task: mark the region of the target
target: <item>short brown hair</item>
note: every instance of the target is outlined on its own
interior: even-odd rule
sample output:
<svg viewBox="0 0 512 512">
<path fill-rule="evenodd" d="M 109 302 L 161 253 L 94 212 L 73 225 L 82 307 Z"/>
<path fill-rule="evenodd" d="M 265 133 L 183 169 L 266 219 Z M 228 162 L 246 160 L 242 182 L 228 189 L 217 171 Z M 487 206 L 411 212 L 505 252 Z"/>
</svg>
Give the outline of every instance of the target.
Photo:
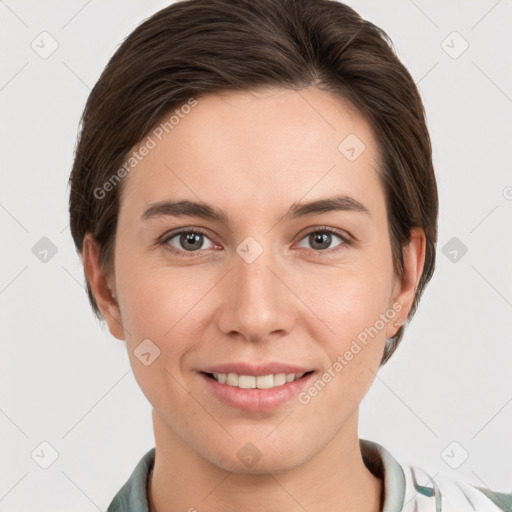
<svg viewBox="0 0 512 512">
<path fill-rule="evenodd" d="M 147 135 L 163 116 L 194 98 L 218 92 L 235 91 L 249 92 L 268 87 L 278 87 L 298 90 L 312 85 L 340 96 L 352 103 L 373 129 L 379 152 L 379 172 L 385 193 L 394 268 L 399 277 L 403 275 L 402 247 L 408 243 L 412 227 L 422 227 L 426 235 L 426 260 L 409 317 L 415 313 L 421 295 L 434 270 L 437 235 L 438 196 L 432 161 L 431 143 L 426 124 L 424 108 L 414 80 L 395 54 L 391 40 L 383 30 L 366 20 L 344 3 L 329 0 L 181 0 L 159 11 L 136 28 L 113 55 L 90 94 L 81 119 L 81 128 L 70 179 L 70 228 L 77 250 L 81 255 L 84 236 L 90 232 L 100 247 L 100 266 L 107 273 L 113 271 L 114 245 L 122 181 L 101 198 L 95 192 L 111 179 L 126 161 L 129 151 Z M 396 349 L 405 331 L 402 325 L 396 335 L 387 342 L 381 363 L 385 363 Z M 98 318 L 102 317 L 87 281 L 89 300 Z"/>
</svg>

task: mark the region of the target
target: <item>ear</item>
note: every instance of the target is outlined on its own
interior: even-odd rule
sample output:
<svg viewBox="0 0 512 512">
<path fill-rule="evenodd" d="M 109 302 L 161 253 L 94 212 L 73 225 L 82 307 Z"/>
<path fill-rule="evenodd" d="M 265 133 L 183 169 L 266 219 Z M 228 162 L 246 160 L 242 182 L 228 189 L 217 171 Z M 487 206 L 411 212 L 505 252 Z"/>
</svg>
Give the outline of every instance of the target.
<svg viewBox="0 0 512 512">
<path fill-rule="evenodd" d="M 396 335 L 401 325 L 405 323 L 410 311 L 416 295 L 418 284 L 422 274 L 425 261 L 426 243 L 426 237 L 423 229 L 417 227 L 412 229 L 409 244 L 402 249 L 404 268 L 404 274 L 402 280 L 397 275 L 393 291 L 392 308 L 398 312 L 395 318 L 388 324 L 386 337 L 389 339 Z"/>
<path fill-rule="evenodd" d="M 82 255 L 84 269 L 88 282 L 97 304 L 107 323 L 111 334 L 119 340 L 125 340 L 119 306 L 115 298 L 115 281 L 111 286 L 108 281 L 113 281 L 112 276 L 106 276 L 100 267 L 99 260 L 99 255 L 100 251 L 97 243 L 90 232 L 84 236 Z"/>
</svg>

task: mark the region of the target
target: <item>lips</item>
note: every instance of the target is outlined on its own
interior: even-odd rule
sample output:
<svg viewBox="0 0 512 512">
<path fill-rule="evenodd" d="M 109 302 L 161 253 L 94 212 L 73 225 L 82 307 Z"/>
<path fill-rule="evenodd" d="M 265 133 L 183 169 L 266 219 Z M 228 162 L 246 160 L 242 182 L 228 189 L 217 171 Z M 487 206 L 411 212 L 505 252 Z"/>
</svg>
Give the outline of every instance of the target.
<svg viewBox="0 0 512 512">
<path fill-rule="evenodd" d="M 199 372 L 209 391 L 233 408 L 256 412 L 274 409 L 289 401 L 301 391 L 313 377 L 315 372 L 312 368 L 283 363 L 273 362 L 257 365 L 253 363 L 238 362 L 215 365 L 204 369 Z"/>
</svg>

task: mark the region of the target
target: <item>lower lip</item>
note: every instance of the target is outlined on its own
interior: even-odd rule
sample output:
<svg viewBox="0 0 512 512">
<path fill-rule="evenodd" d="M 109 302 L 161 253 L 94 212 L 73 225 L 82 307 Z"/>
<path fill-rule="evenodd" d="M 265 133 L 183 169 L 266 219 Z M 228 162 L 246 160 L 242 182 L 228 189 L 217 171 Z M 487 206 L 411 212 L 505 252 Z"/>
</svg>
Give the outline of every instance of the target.
<svg viewBox="0 0 512 512">
<path fill-rule="evenodd" d="M 299 394 L 314 375 L 314 371 L 294 381 L 269 389 L 244 389 L 220 383 L 214 379 L 209 377 L 204 373 L 200 373 L 200 375 L 214 394 L 228 404 L 234 408 L 255 412 L 265 411 L 277 408 Z"/>
</svg>

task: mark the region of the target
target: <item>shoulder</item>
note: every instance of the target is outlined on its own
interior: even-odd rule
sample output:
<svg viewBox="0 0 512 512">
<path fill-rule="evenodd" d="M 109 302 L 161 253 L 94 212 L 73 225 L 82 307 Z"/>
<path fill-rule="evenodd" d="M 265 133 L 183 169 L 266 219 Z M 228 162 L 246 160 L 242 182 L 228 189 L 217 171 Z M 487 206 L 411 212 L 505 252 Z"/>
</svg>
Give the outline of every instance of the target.
<svg viewBox="0 0 512 512">
<path fill-rule="evenodd" d="M 109 506 L 106 512 L 149 512 L 147 489 L 148 476 L 153 466 L 155 457 L 155 448 L 152 448 L 143 456 L 136 466 L 129 478 L 115 496 Z"/>
<path fill-rule="evenodd" d="M 495 491 L 487 488 L 471 484 L 446 474 L 440 473 L 430 475 L 420 468 L 413 466 L 402 466 L 406 482 L 405 489 L 403 512 L 415 511 L 422 512 L 512 512 L 512 493 Z"/>
<path fill-rule="evenodd" d="M 383 480 L 383 501 L 382 512 L 512 512 L 512 492 L 495 491 L 482 486 L 473 485 L 444 473 L 429 473 L 417 466 L 401 463 L 385 448 L 379 444 L 365 439 L 360 439 L 361 452 L 365 463 L 372 473 Z"/>
</svg>

